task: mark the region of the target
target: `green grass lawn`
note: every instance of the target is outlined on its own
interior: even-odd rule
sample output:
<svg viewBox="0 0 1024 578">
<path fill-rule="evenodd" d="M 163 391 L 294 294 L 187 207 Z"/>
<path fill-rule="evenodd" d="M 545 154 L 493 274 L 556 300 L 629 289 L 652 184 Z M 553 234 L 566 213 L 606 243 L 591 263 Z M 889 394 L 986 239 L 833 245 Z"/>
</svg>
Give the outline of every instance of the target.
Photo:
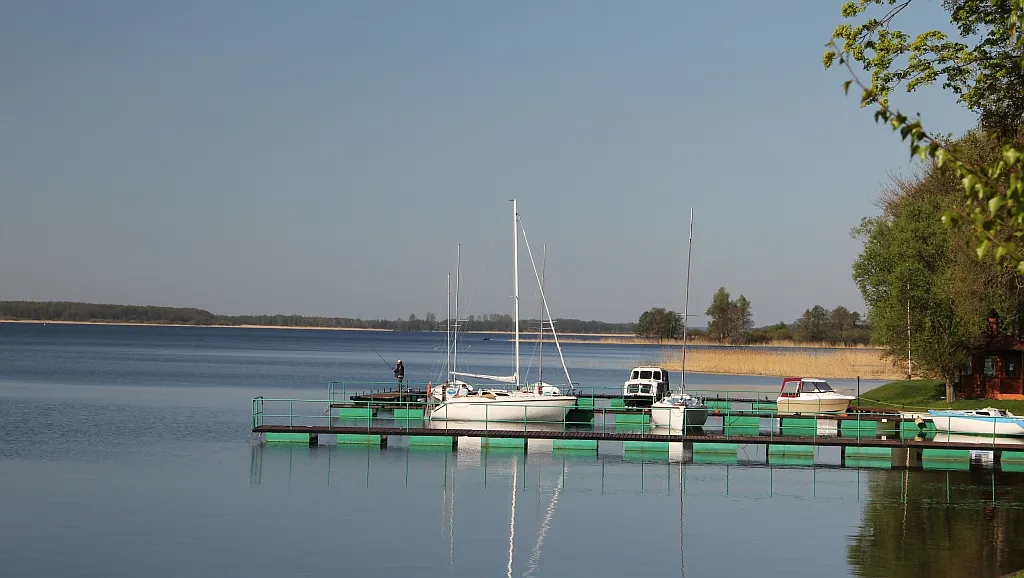
<svg viewBox="0 0 1024 578">
<path fill-rule="evenodd" d="M 1024 401 L 983 399 L 971 400 L 959 400 L 950 404 L 945 401 L 945 391 L 944 382 L 940 380 L 903 380 L 889 383 L 866 392 L 851 404 L 855 406 L 878 407 L 890 407 L 907 410 L 952 408 L 957 409 L 971 409 L 989 407 L 1005 409 L 1017 415 L 1024 415 Z"/>
</svg>

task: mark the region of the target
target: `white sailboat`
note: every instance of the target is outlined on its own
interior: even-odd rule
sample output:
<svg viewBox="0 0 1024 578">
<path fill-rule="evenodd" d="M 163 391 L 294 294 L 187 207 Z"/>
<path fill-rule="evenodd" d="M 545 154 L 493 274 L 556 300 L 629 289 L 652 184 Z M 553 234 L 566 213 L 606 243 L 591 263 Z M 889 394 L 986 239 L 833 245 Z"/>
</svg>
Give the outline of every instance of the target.
<svg viewBox="0 0 1024 578">
<path fill-rule="evenodd" d="M 679 391 L 669 395 L 651 405 L 651 427 L 664 427 L 672 430 L 681 431 L 686 427 L 699 427 L 705 424 L 708 414 L 707 408 L 701 400 L 684 392 L 685 382 L 685 361 L 688 314 L 688 292 L 690 272 L 690 258 L 692 246 L 692 235 L 693 211 L 691 206 L 690 215 L 690 230 L 689 235 L 686 286 L 684 301 L 683 328 L 682 363 L 682 371 Z"/>
<path fill-rule="evenodd" d="M 429 418 L 433 420 L 466 421 L 508 421 L 523 422 L 562 421 L 567 411 L 576 405 L 576 396 L 562 394 L 538 384 L 530 390 L 521 389 L 520 372 L 520 333 L 519 322 L 518 243 L 520 231 L 520 224 L 516 201 L 512 199 L 514 219 L 514 294 L 513 298 L 515 331 L 514 354 L 514 373 L 510 376 L 502 376 L 451 371 L 449 375 L 480 379 L 513 385 L 515 389 L 480 388 L 472 389 L 464 384 L 457 387 L 443 387 L 431 392 L 429 401 L 438 404 L 429 411 Z M 540 292 L 547 318 L 552 322 L 542 286 Z M 552 333 L 561 358 L 561 349 L 552 323 Z M 563 359 L 562 363 L 570 389 L 572 382 Z M 533 269 L 540 286 L 540 279 L 534 263 Z"/>
</svg>

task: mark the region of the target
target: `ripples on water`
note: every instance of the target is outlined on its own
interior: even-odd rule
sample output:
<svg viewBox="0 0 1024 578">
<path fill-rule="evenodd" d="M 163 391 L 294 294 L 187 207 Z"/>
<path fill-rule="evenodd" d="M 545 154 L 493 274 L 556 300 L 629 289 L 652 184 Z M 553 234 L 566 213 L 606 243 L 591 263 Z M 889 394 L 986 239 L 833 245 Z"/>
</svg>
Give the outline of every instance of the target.
<svg viewBox="0 0 1024 578">
<path fill-rule="evenodd" d="M 158 328 L 20 326 L 0 325 L 0 565 L 4 576 L 409 576 L 503 576 L 513 576 L 752 575 L 823 576 L 993 576 L 1024 567 L 1024 544 L 1014 533 L 1022 524 L 1022 474 L 981 469 L 963 472 L 682 464 L 665 455 L 624 454 L 617 444 L 602 445 L 601 455 L 532 450 L 528 453 L 463 447 L 456 451 L 335 446 L 263 445 L 248 439 L 251 396 L 322 397 L 328 379 L 374 379 L 387 370 L 367 345 L 418 369 L 432 362 L 436 338 L 327 332 Z M 574 380 L 610 384 L 622 381 L 623 368 L 586 368 L 602 356 L 629 366 L 639 354 L 627 346 L 565 345 Z M 694 375 L 694 381 L 773 387 L 775 379 Z M 506 346 L 489 340 L 479 366 L 501 368 Z M 759 461 L 761 456 L 741 449 L 741 458 Z"/>
</svg>

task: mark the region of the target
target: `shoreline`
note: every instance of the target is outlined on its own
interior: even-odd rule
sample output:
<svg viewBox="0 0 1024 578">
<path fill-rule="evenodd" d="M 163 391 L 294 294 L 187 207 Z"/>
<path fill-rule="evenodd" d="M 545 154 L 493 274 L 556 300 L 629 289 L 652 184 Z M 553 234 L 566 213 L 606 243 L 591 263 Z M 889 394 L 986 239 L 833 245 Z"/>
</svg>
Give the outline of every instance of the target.
<svg viewBox="0 0 1024 578">
<path fill-rule="evenodd" d="M 286 326 L 264 325 L 250 325 L 246 324 L 236 325 L 212 324 L 207 325 L 189 324 L 157 323 L 124 322 L 116 321 L 76 321 L 54 320 L 18 320 L 0 319 L 0 324 L 9 323 L 47 325 L 45 324 L 65 325 L 126 326 L 157 327 L 219 328 L 273 329 L 319 330 L 328 331 L 366 331 L 395 332 L 395 330 L 389 329 L 363 328 L 321 327 L 309 326 Z"/>
<path fill-rule="evenodd" d="M 110 321 L 76 321 L 56 320 L 0 319 L 0 324 L 8 323 L 17 324 L 34 324 L 151 327 L 225 328 L 294 330 L 411 333 L 443 333 L 443 330 L 433 330 L 411 331 L 377 328 L 331 327 L 270 325 L 242 324 L 238 325 L 153 323 Z M 669 349 L 682 347 L 682 340 L 661 341 L 625 334 L 603 333 L 562 333 L 559 342 L 568 344 L 631 345 Z M 709 348 L 821 350 L 881 350 L 881 348 L 864 345 L 836 345 L 820 343 L 809 343 L 805 344 L 790 342 L 774 343 L 738 344 L 709 342 L 702 340 L 693 340 L 688 343 L 688 347 Z M 467 331 L 463 334 L 480 335 L 508 335 L 511 342 L 514 332 L 495 331 Z M 521 343 L 536 343 L 540 341 L 538 332 L 522 332 Z M 545 342 L 552 342 L 546 337 Z"/>
</svg>

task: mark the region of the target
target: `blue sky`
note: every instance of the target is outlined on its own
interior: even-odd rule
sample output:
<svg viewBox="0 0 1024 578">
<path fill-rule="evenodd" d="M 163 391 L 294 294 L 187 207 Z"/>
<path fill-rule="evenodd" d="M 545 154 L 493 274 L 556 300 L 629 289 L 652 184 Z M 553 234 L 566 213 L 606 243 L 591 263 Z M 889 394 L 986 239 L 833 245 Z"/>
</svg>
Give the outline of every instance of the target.
<svg viewBox="0 0 1024 578">
<path fill-rule="evenodd" d="M 874 203 L 889 174 L 912 171 L 906 146 L 841 91 L 844 71 L 823 71 L 820 58 L 833 27 L 840 22 L 838 1 L 691 3 L 665 1 L 353 2 L 34 0 L 0 4 L 0 294 L 0 298 L 198 306 L 220 313 L 288 313 L 393 318 L 444 312 L 446 273 L 454 273 L 457 242 L 462 244 L 462 307 L 468 313 L 511 312 L 511 198 L 516 198 L 533 251 L 548 246 L 546 291 L 553 316 L 628 321 L 654 305 L 682 311 L 689 206 L 695 210 L 690 312 L 703 313 L 719 285 L 751 300 L 756 324 L 791 321 L 812 305 L 864 307 L 849 273 L 860 246 L 849 234 L 863 216 L 878 214 Z M 974 118 L 939 90 L 893 99 L 944 132 L 968 129 Z M 523 256 L 521 289 L 524 317 L 536 304 L 535 284 Z M 937 1 L 914 8 L 923 28 L 943 23 Z"/>
</svg>

